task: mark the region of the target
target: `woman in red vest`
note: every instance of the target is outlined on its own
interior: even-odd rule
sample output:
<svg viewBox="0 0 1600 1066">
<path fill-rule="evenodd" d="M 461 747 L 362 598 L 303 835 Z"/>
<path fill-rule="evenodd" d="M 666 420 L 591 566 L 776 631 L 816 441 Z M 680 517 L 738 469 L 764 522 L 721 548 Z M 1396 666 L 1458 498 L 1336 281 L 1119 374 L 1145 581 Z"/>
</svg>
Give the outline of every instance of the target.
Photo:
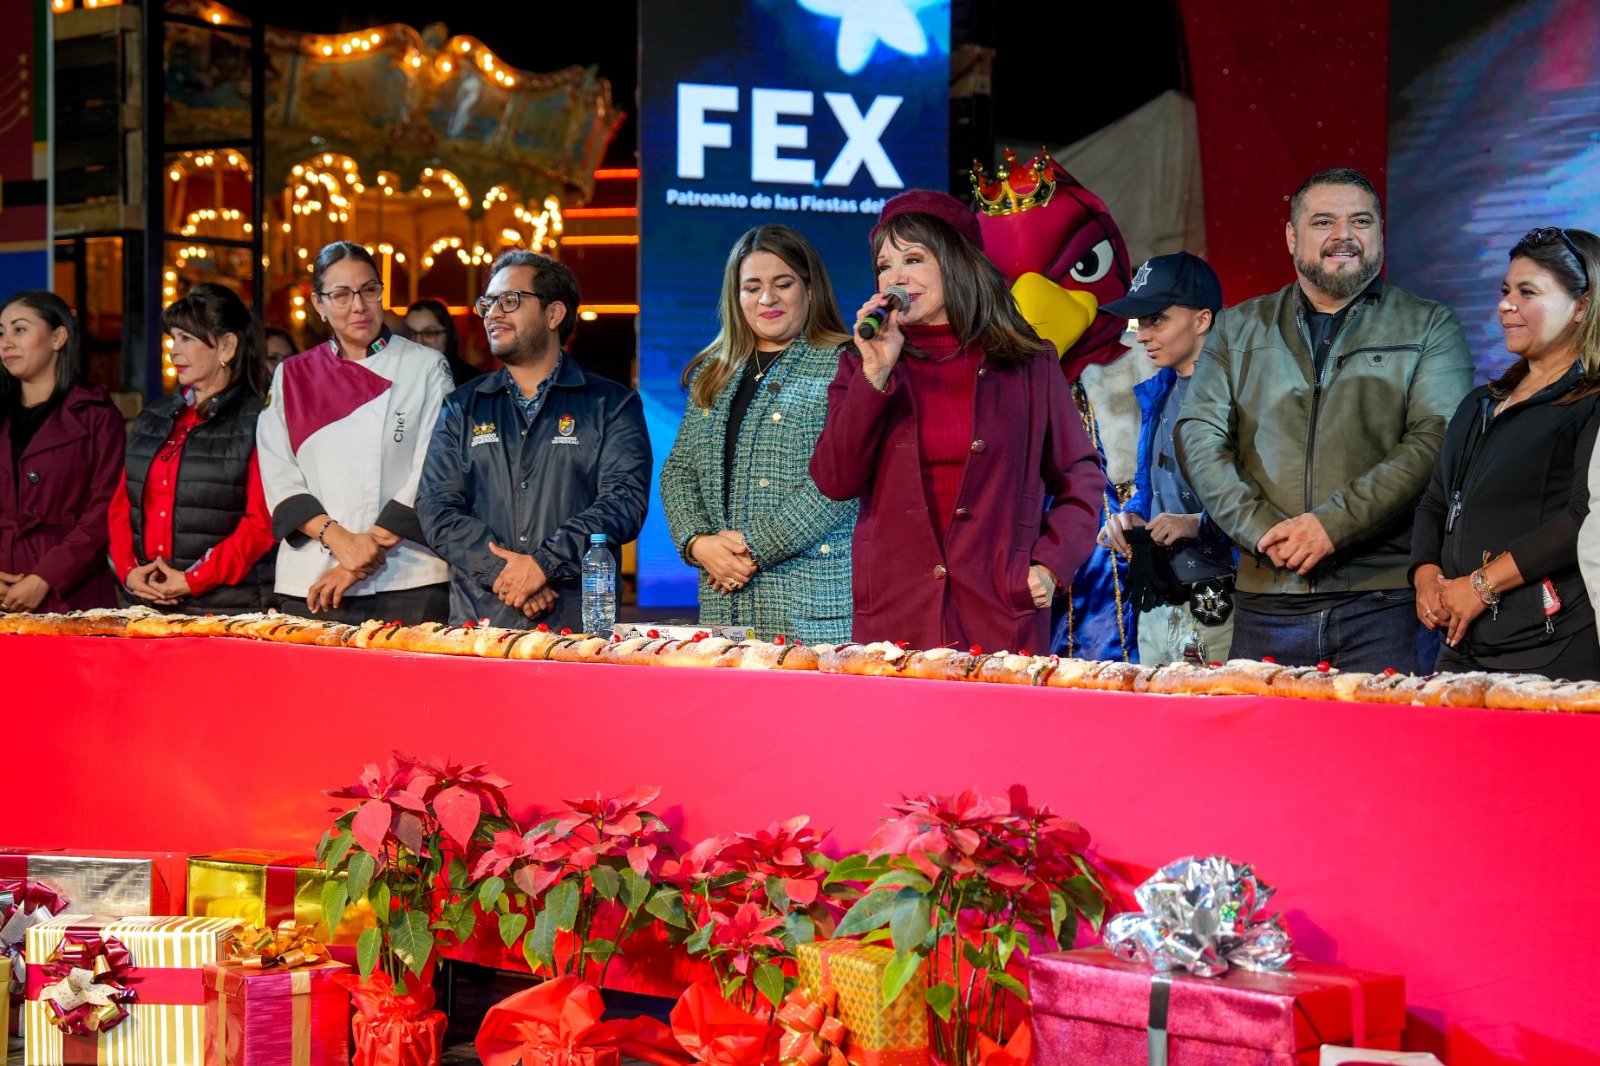
<svg viewBox="0 0 1600 1066">
<path fill-rule="evenodd" d="M 871 236 L 879 292 L 860 308 L 854 345 L 844 351 L 829 391 L 829 416 L 809 469 L 825 496 L 862 501 L 853 541 L 853 638 L 858 641 L 904 641 L 916 648 L 976 645 L 987 651 L 1048 650 L 1051 598 L 1093 550 L 1103 476 L 1054 351 L 1017 311 L 1001 274 L 982 253 L 979 224 L 968 209 L 944 193 L 913 189 L 888 201 Z M 909 308 L 890 311 L 885 292 L 896 285 L 907 292 Z M 862 339 L 859 326 L 875 311 L 884 317 L 874 338 Z"/>
</svg>

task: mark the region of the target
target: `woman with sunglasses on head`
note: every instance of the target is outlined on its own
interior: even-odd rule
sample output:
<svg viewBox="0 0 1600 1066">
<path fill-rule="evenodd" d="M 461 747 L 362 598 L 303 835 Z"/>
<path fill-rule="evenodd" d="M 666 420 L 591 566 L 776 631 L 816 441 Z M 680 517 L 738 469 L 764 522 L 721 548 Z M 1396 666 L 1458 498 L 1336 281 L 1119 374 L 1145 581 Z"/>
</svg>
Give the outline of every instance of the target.
<svg viewBox="0 0 1600 1066">
<path fill-rule="evenodd" d="M 1419 621 L 1445 635 L 1437 667 L 1442 671 L 1523 671 L 1572 680 L 1600 679 L 1600 645 L 1596 641 L 1595 617 L 1578 564 L 1579 531 L 1590 511 L 1587 474 L 1600 420 L 1600 328 L 1592 293 L 1600 280 L 1600 238 L 1583 230 L 1548 227 L 1531 231 L 1511 249 L 1497 309 L 1507 349 L 1517 359 L 1501 376 L 1468 394 L 1449 423 L 1432 478 L 1419 507 L 1413 533 L 1412 575 Z"/>
<path fill-rule="evenodd" d="M 116 582 L 106 562 L 108 508 L 123 468 L 124 420 L 103 389 L 79 382 L 80 356 L 78 325 L 66 303 L 48 290 L 20 291 L 0 304 L 0 492 L 0 611 L 63 611 L 116 605 Z"/>
<path fill-rule="evenodd" d="M 405 323 L 411 334 L 411 339 L 444 354 L 455 386 L 459 387 L 473 380 L 484 372 L 460 357 L 458 332 L 445 303 L 435 299 L 419 299 L 408 308 Z"/>
<path fill-rule="evenodd" d="M 811 643 L 844 641 L 850 636 L 850 541 L 857 505 L 832 501 L 821 494 L 805 468 L 827 416 L 826 390 L 847 337 L 821 257 L 801 234 L 783 225 L 763 225 L 747 231 L 735 244 L 725 264 L 720 306 L 721 332 L 686 366 L 681 379 L 690 396 L 676 439 L 661 471 L 661 495 L 672 538 L 686 562 L 699 569 L 700 625 L 751 628 L 761 640 L 784 634 Z"/>
<path fill-rule="evenodd" d="M 383 286 L 371 255 L 357 243 L 333 242 L 319 252 L 313 270 L 313 307 L 334 332 L 331 340 L 285 360 L 276 371 L 258 433 L 261 472 L 276 535 L 283 537 L 277 557 L 276 590 L 286 611 L 354 622 L 377 618 L 415 623 L 444 619 L 448 613 L 447 566 L 426 544 L 414 506 L 416 491 L 431 432 L 452 382 L 443 356 L 431 348 L 394 336 L 383 324 Z"/>
<path fill-rule="evenodd" d="M 870 237 L 879 290 L 857 313 L 855 342 L 842 353 L 829 393 L 829 415 L 809 468 L 821 492 L 837 500 L 861 499 L 853 546 L 854 640 L 904 641 L 917 648 L 978 645 L 989 651 L 1049 650 L 1051 599 L 1094 549 L 1104 477 L 1051 344 L 1041 339 L 1019 312 L 998 269 L 984 255 L 978 222 L 970 210 L 944 193 L 915 189 L 888 200 Z M 904 298 L 891 310 L 888 293 Z"/>
<path fill-rule="evenodd" d="M 276 606 L 270 549 L 275 542 L 256 456 L 256 428 L 270 375 L 258 324 L 239 296 L 222 285 L 200 283 L 162 312 L 162 328 L 172 339 L 171 359 L 180 389 L 145 406 L 129 432 L 124 478 L 110 511 L 111 559 L 127 591 L 137 601 L 189 614 L 254 612 Z"/>
</svg>

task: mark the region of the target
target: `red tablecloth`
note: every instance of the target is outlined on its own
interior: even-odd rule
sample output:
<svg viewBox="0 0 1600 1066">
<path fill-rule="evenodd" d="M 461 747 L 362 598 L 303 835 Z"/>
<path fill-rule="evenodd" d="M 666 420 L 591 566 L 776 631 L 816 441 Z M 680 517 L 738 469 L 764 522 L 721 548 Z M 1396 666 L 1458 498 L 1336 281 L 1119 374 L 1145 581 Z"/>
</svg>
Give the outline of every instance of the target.
<svg viewBox="0 0 1600 1066">
<path fill-rule="evenodd" d="M 490 764 L 513 783 L 512 797 L 534 805 L 649 782 L 665 789 L 656 809 L 690 841 L 807 812 L 843 846 L 862 845 L 887 802 L 908 791 L 1003 790 L 1014 782 L 1089 828 L 1102 855 L 1130 864 L 1129 879 L 1185 853 L 1221 853 L 1252 862 L 1272 884 L 1300 948 L 1317 960 L 1405 974 L 1410 1008 L 1408 1046 L 1445 1052 L 1453 1066 L 1487 1063 L 1600 1063 L 1600 982 L 1594 977 L 1600 939 L 1590 921 L 1600 884 L 1599 809 L 1600 717 L 1242 698 L 1173 698 L 792 673 L 507 662 L 263 644 L 244 640 L 0 637 L 11 758 L 1 843 L 200 852 L 238 846 L 308 850 L 330 819 L 322 789 L 342 785 L 392 747 Z"/>
</svg>

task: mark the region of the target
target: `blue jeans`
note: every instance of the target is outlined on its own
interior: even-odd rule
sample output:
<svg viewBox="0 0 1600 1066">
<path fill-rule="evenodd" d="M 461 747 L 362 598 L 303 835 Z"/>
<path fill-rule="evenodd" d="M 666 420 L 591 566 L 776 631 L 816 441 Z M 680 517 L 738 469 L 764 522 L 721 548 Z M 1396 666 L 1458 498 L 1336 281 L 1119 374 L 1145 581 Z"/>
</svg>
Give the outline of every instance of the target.
<svg viewBox="0 0 1600 1066">
<path fill-rule="evenodd" d="M 1237 608 L 1232 653 L 1235 657 L 1254 659 L 1270 657 L 1282 665 L 1310 666 L 1325 661 L 1340 670 L 1378 673 L 1389 667 L 1403 673 L 1421 674 L 1433 671 L 1440 647 L 1440 634 L 1421 625 L 1416 618 L 1414 594 L 1409 588 L 1371 592 L 1338 607 L 1299 615 L 1271 615 Z"/>
</svg>

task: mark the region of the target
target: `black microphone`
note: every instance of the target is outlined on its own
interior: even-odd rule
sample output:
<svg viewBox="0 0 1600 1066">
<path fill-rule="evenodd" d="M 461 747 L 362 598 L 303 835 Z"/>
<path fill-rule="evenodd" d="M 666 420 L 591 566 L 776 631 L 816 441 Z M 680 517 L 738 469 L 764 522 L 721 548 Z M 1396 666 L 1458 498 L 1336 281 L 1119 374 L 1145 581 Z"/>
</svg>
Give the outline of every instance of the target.
<svg viewBox="0 0 1600 1066">
<path fill-rule="evenodd" d="M 858 335 L 865 340 L 870 340 L 876 336 L 892 310 L 899 310 L 902 314 L 909 310 L 910 301 L 908 292 L 903 286 L 895 285 L 887 289 L 883 294 L 888 301 L 886 306 L 877 307 L 870 311 L 856 327 Z"/>
</svg>

